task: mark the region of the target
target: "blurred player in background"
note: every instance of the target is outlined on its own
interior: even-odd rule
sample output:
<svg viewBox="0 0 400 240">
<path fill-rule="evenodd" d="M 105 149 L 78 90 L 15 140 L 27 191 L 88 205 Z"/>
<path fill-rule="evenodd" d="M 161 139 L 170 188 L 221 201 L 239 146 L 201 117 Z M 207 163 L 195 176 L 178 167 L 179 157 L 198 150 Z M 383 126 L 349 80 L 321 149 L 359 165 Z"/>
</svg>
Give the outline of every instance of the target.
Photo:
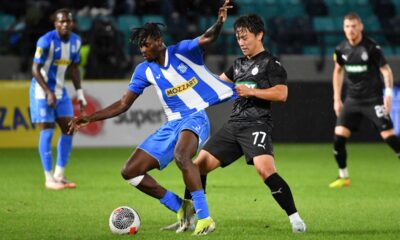
<svg viewBox="0 0 400 240">
<path fill-rule="evenodd" d="M 357 130 L 362 119 L 366 118 L 373 122 L 375 126 L 379 131 L 382 138 L 394 151 L 400 158 L 400 142 L 394 131 L 392 122 L 389 115 L 391 108 L 393 81 L 393 75 L 390 67 L 387 62 L 379 45 L 369 38 L 362 35 L 363 25 L 359 16 L 355 13 L 349 13 L 344 18 L 344 32 L 347 39 L 337 46 L 334 55 L 335 66 L 333 72 L 333 80 L 334 110 L 337 117 L 334 139 L 334 155 L 339 167 L 339 178 L 329 185 L 332 188 L 338 188 L 351 185 L 347 165 L 347 153 L 345 145 L 352 132 Z M 346 71 L 347 95 L 343 104 L 342 100 L 342 88 L 344 75 Z"/>
<path fill-rule="evenodd" d="M 234 24 L 234 30 L 239 46 L 245 56 L 236 59 L 233 64 L 226 72 L 221 74 L 220 78 L 226 81 L 235 83 L 235 88 L 239 96 L 234 103 L 231 115 L 227 123 L 206 143 L 194 163 L 199 167 L 202 183 L 205 189 L 207 174 L 218 167 L 226 167 L 240 158 L 244 155 L 247 163 L 254 165 L 262 180 L 271 191 L 273 197 L 287 214 L 294 233 L 306 232 L 306 226 L 297 211 L 290 188 L 286 182 L 276 171 L 271 135 L 273 126 L 271 112 L 271 101 L 285 102 L 289 91 L 286 84 L 287 73 L 277 58 L 263 48 L 263 39 L 265 30 L 263 20 L 258 15 L 246 15 L 238 18 Z M 191 198 L 185 190 L 185 198 Z M 175 225 L 170 225 L 164 229 L 171 229 Z M 190 218 L 185 222 L 193 222 Z"/>
<path fill-rule="evenodd" d="M 194 208 L 197 214 L 198 221 L 193 235 L 204 235 L 215 230 L 215 224 L 209 214 L 208 207 L 197 167 L 193 164 L 192 159 L 198 150 L 209 137 L 210 130 L 209 121 L 204 109 L 209 106 L 230 98 L 234 95 L 233 86 L 222 81 L 209 72 L 203 61 L 204 49 L 216 40 L 227 17 L 227 10 L 231 7 L 228 0 L 226 0 L 219 10 L 217 22 L 202 35 L 195 39 L 182 41 L 172 46 L 166 47 L 163 41 L 162 34 L 157 23 L 146 23 L 143 27 L 134 29 L 131 40 L 137 43 L 145 60 L 136 67 L 127 91 L 121 99 L 106 108 L 88 116 L 81 116 L 72 120 L 70 130 L 71 132 L 94 121 L 98 121 L 116 116 L 128 110 L 145 88 L 151 85 L 155 87 L 167 117 L 168 121 L 157 131 L 140 144 L 127 161 L 122 170 L 122 176 L 127 182 L 141 191 L 157 199 L 168 208 L 176 213 L 181 226 L 177 230 L 177 234 L 186 230 L 185 216 Z M 185 184 L 189 190 L 193 201 L 185 201 L 175 194 L 159 185 L 147 172 L 153 169 L 164 169 L 174 158 L 182 173 Z"/>
<path fill-rule="evenodd" d="M 68 162 L 72 146 L 72 135 L 68 133 L 68 122 L 73 118 L 73 108 L 71 100 L 64 85 L 66 71 L 69 68 L 78 99 L 82 110 L 86 103 L 81 84 L 79 69 L 78 65 L 80 60 L 79 55 L 81 40 L 79 36 L 71 32 L 73 22 L 72 15 L 69 9 L 59 9 L 54 14 L 54 22 L 55 30 L 49 32 L 39 38 L 33 62 L 32 71 L 33 77 L 30 90 L 30 109 L 32 122 L 37 123 L 41 129 L 39 140 L 39 152 L 46 177 L 45 187 L 49 189 L 57 190 L 65 188 L 75 188 L 76 184 L 69 181 L 65 178 L 64 173 L 65 168 Z M 51 141 L 54 133 L 55 123 L 59 125 L 62 133 L 58 142 L 57 149 L 57 163 L 53 176 L 52 169 L 53 162 Z"/>
</svg>

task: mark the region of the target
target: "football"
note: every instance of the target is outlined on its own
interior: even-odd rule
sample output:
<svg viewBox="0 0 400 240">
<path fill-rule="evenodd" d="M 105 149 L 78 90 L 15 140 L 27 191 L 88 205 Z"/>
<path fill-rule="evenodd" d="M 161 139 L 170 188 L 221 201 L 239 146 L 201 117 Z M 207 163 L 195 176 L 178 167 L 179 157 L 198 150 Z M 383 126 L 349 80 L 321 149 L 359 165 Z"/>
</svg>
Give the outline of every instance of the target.
<svg viewBox="0 0 400 240">
<path fill-rule="evenodd" d="M 140 227 L 141 222 L 138 213 L 133 209 L 124 205 L 113 210 L 110 216 L 109 221 L 109 226 L 112 233 L 122 235 L 127 234 L 131 235 L 137 233 Z"/>
</svg>

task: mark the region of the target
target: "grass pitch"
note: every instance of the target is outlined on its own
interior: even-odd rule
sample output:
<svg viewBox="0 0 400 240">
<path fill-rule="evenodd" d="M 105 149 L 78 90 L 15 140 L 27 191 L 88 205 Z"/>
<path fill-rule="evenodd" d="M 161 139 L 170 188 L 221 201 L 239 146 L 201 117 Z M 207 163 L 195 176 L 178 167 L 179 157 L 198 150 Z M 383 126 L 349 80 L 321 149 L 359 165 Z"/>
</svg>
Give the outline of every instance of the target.
<svg viewBox="0 0 400 240">
<path fill-rule="evenodd" d="M 326 144 L 314 145 L 276 144 L 275 149 L 278 172 L 285 178 L 291 187 L 299 212 L 307 224 L 308 232 L 300 235 L 292 234 L 288 218 L 276 203 L 252 166 L 247 166 L 242 159 L 225 169 L 218 169 L 211 173 L 208 178 L 207 197 L 211 214 L 217 224 L 217 230 L 208 236 L 200 237 L 207 239 L 361 239 L 400 239 L 400 162 L 385 144 L 348 144 L 349 168 L 353 183 L 351 187 L 343 189 L 328 189 L 328 185 L 337 175 L 337 168 L 332 156 L 331 145 Z M 73 149 L 69 166 L 67 170 L 67 176 L 78 184 L 78 188 L 73 190 L 52 191 L 44 189 L 44 177 L 36 149 L 0 149 L 0 239 L 83 239 L 181 239 L 194 238 L 188 233 L 178 235 L 173 232 L 160 232 L 159 228 L 175 221 L 175 215 L 164 207 L 156 200 L 146 196 L 123 181 L 119 172 L 124 162 L 132 152 L 129 148 L 108 149 L 79 149 Z M 142 224 L 138 234 L 133 236 L 117 236 L 110 233 L 108 226 L 109 215 L 114 208 L 123 205 L 131 206 L 136 209 L 141 216 Z M 183 195 L 183 184 L 180 173 L 175 164 L 171 164 L 165 170 L 149 172 L 165 187 Z"/>
</svg>

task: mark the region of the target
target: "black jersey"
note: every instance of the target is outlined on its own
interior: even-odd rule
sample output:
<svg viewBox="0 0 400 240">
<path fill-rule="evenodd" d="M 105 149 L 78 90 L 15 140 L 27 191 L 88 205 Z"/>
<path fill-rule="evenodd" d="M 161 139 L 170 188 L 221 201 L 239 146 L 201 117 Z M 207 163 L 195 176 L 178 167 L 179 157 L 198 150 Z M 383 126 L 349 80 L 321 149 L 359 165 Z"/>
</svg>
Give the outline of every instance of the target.
<svg viewBox="0 0 400 240">
<path fill-rule="evenodd" d="M 363 100 L 370 100 L 382 98 L 384 85 L 379 68 L 387 64 L 379 45 L 372 40 L 366 37 L 363 37 L 361 42 L 355 46 L 350 45 L 347 40 L 344 41 L 336 47 L 334 57 L 335 61 L 340 65 L 344 67 L 346 74 L 347 92 L 347 96 L 354 99 Z"/>
<path fill-rule="evenodd" d="M 230 79 L 237 85 L 240 84 L 244 84 L 248 87 L 262 89 L 270 88 L 276 85 L 281 84 L 286 85 L 287 73 L 278 60 L 267 51 L 263 51 L 250 59 L 246 57 L 237 58 L 225 74 Z M 239 97 L 235 100 L 229 121 L 251 123 L 257 122 L 258 123 L 267 123 L 272 125 L 271 110 L 271 102 L 267 100 L 263 100 L 255 97 Z"/>
</svg>

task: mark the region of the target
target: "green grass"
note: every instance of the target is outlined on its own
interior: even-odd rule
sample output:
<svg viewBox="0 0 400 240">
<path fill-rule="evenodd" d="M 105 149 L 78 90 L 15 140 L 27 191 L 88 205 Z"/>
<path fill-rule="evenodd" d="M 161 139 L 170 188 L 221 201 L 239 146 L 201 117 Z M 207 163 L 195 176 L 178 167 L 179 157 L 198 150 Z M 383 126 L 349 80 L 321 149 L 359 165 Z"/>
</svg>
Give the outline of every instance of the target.
<svg viewBox="0 0 400 240">
<path fill-rule="evenodd" d="M 253 167 L 245 165 L 242 159 L 225 169 L 218 169 L 209 175 L 207 193 L 210 211 L 217 224 L 217 231 L 202 239 L 364 239 L 400 239 L 400 162 L 385 144 L 348 144 L 349 168 L 353 182 L 351 188 L 330 190 L 326 185 L 337 176 L 337 169 L 331 153 L 331 145 L 324 144 L 314 145 L 277 144 L 275 148 L 278 171 L 287 181 L 291 187 L 299 211 L 308 226 L 308 233 L 300 235 L 292 234 L 287 217 L 275 202 Z M 0 150 L 0 239 L 97 239 L 191 239 L 190 232 L 178 235 L 173 232 L 160 232 L 159 228 L 175 221 L 175 215 L 161 205 L 158 201 L 143 194 L 123 181 L 119 173 L 121 167 L 132 151 L 126 148 L 110 149 L 78 149 L 73 150 L 67 176 L 77 182 L 78 188 L 73 190 L 49 191 L 44 188 L 44 178 L 36 149 Z M 113 236 L 108 229 L 108 217 L 114 207 L 127 205 L 136 209 L 141 216 L 142 224 L 139 234 L 132 236 Z M 180 171 L 172 164 L 162 172 L 156 170 L 150 173 L 166 187 L 181 195 L 184 191 Z"/>
</svg>

